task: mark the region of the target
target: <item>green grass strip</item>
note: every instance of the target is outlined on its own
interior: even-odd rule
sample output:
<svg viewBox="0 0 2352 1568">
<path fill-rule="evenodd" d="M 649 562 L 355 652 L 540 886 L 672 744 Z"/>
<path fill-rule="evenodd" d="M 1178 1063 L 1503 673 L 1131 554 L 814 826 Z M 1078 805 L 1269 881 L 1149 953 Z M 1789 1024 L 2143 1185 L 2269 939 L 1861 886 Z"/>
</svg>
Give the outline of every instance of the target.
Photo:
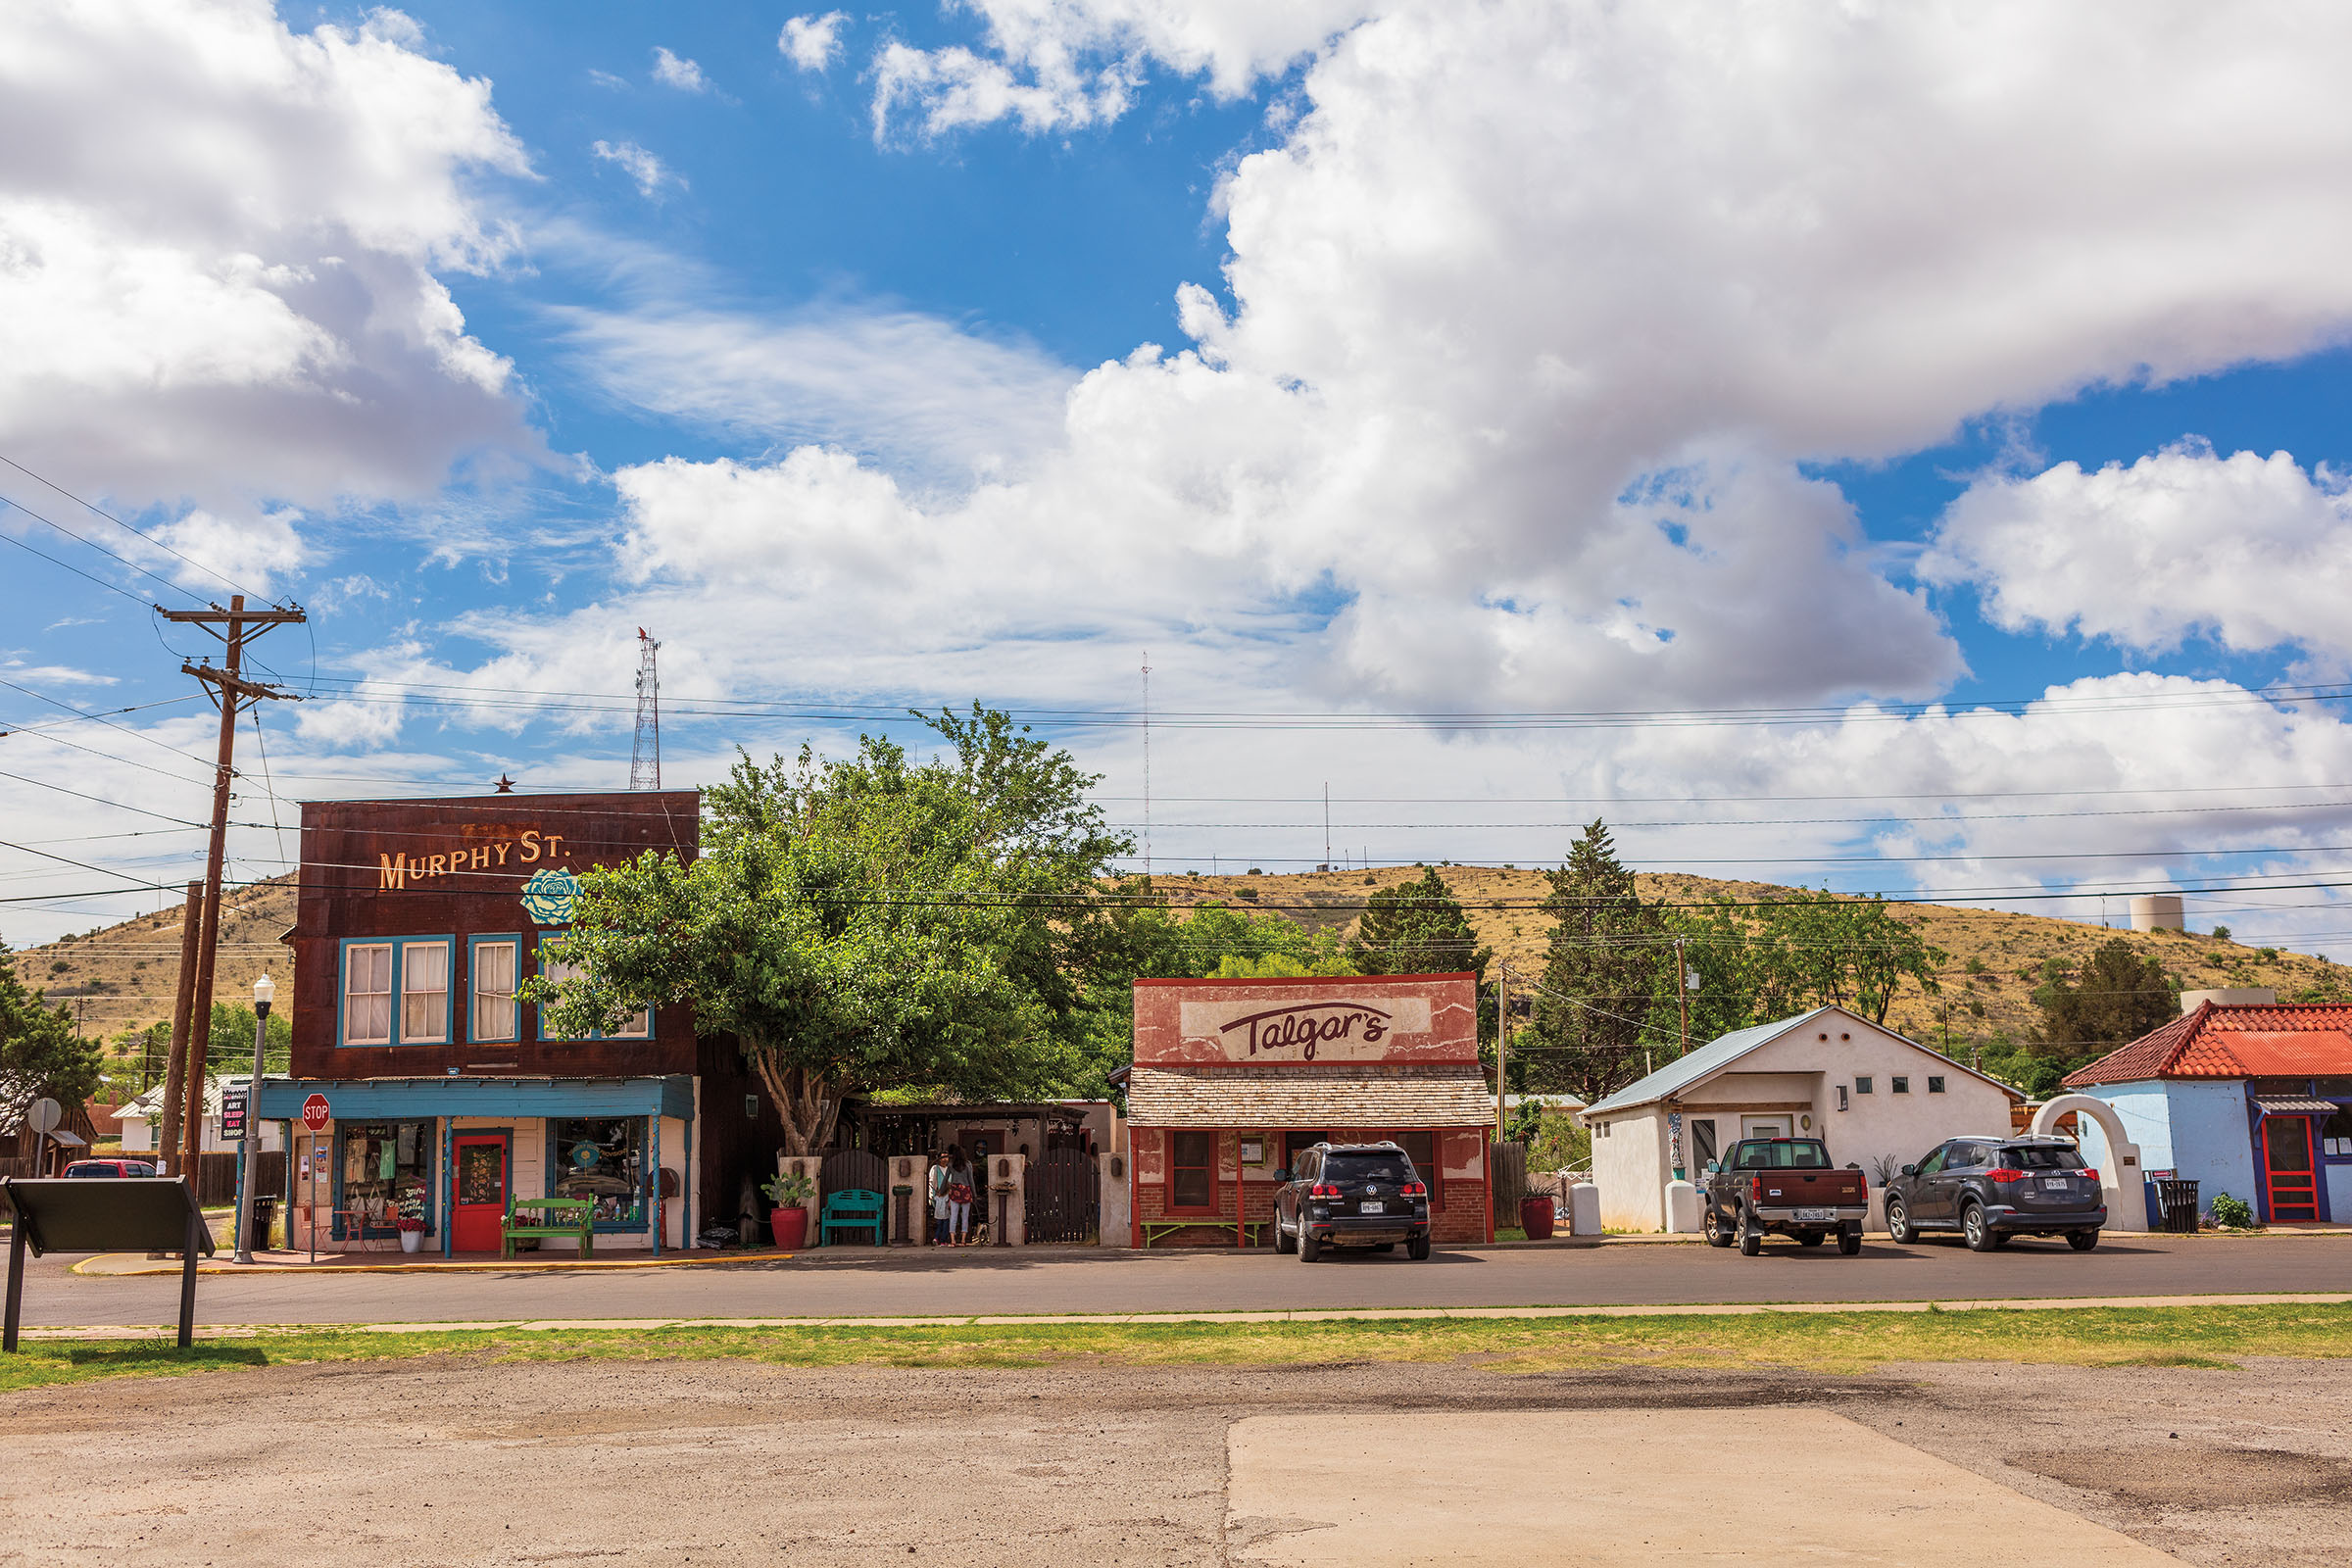
<svg viewBox="0 0 2352 1568">
<path fill-rule="evenodd" d="M 1129 1366 L 1299 1364 L 1349 1361 L 1446 1363 L 1469 1357 L 1489 1370 L 1530 1372 L 1613 1365 L 1734 1369 L 1750 1364 L 1849 1373 L 1894 1362 L 1989 1360 L 2075 1365 L 2229 1367 L 2243 1356 L 2333 1358 L 2352 1333 L 2352 1304 L 1886 1312 L 1765 1313 L 1656 1317 L 1137 1324 L 1069 1323 L 952 1327 L 832 1326 L 760 1328 L 670 1326 L 654 1329 L 373 1333 L 343 1329 L 263 1330 L 249 1338 L 203 1342 L 183 1352 L 167 1341 L 27 1342 L 22 1354 L 0 1357 L 0 1393 L 128 1376 L 179 1375 L 239 1368 L 432 1358 L 451 1366 L 467 1362 L 732 1360 L 794 1366 L 1018 1367 L 1081 1361 Z"/>
</svg>

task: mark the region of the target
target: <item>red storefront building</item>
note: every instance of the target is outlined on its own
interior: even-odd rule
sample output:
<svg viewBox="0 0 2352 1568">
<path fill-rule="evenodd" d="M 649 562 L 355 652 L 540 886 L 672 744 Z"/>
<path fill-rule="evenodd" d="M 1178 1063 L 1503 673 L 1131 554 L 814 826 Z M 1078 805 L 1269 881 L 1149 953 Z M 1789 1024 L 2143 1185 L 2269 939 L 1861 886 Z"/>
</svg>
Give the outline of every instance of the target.
<svg viewBox="0 0 2352 1568">
<path fill-rule="evenodd" d="M 305 803 L 297 923 L 284 939 L 294 951 L 292 1079 L 265 1083 L 260 1114 L 290 1122 L 289 1235 L 296 1247 L 386 1246 L 421 1223 L 427 1249 L 440 1253 L 495 1251 L 510 1199 L 564 1198 L 589 1200 L 597 1250 L 688 1246 L 705 1211 L 734 1217 L 742 1175 L 770 1170 L 781 1125 L 731 1037 L 698 1037 L 690 1007 L 653 1008 L 590 1038 L 556 1037 L 517 987 L 552 967 L 542 949 L 569 923 L 577 871 L 653 853 L 691 858 L 698 849 L 699 794 L 676 791 Z M 315 1136 L 296 1119 L 313 1094 L 326 1099 L 332 1119 Z"/>
<path fill-rule="evenodd" d="M 1321 1142 L 1396 1141 L 1432 1187 L 1433 1241 L 1474 1245 L 1494 1237 L 1485 1160 L 1495 1102 L 1478 1056 L 1476 978 L 1465 974 L 1254 980 L 1139 980 L 1134 989 L 1134 1064 L 1128 1076 L 1133 1246 L 1269 1244 L 1276 1172 L 1291 1167 L 1296 1152 Z"/>
</svg>

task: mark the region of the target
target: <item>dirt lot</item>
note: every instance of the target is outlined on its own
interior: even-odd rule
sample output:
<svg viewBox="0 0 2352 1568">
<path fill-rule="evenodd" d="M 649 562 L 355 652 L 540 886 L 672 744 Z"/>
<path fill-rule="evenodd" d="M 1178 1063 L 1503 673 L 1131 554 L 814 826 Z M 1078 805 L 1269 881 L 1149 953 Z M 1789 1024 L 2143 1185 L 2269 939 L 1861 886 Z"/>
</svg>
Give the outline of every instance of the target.
<svg viewBox="0 0 2352 1568">
<path fill-rule="evenodd" d="M 1054 1560 L 1136 1564 L 1225 1563 L 1226 1427 L 1240 1417 L 1332 1409 L 1412 1412 L 1799 1404 L 1824 1407 L 2197 1564 L 2334 1564 L 2352 1547 L 2352 1447 L 2341 1412 L 2352 1405 L 2352 1361 L 2256 1361 L 2235 1369 L 1910 1365 L 1864 1377 L 1652 1371 L 1507 1374 L 1463 1364 L 1146 1369 L 1072 1364 L 1042 1370 L 800 1369 L 735 1362 L 494 1364 L 436 1357 L 112 1381 L 15 1395 L 0 1403 L 0 1563 L 651 1562 L 867 1564 L 881 1555 L 966 1566 Z M 1606 1454 L 1559 1454 L 1561 1488 Z M 1659 1506 L 1699 1502 L 1698 1490 L 1663 1478 Z"/>
</svg>

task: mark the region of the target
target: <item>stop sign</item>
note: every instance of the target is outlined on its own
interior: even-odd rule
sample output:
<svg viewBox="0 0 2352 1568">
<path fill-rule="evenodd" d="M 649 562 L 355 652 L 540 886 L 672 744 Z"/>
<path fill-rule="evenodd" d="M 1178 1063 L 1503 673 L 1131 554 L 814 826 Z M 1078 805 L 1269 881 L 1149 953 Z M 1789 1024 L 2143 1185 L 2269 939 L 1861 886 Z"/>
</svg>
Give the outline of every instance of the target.
<svg viewBox="0 0 2352 1568">
<path fill-rule="evenodd" d="M 301 1109 L 302 1118 L 308 1128 L 314 1133 L 318 1133 L 331 1118 L 331 1112 L 328 1102 L 322 1094 L 314 1093 L 305 1100 Z"/>
</svg>

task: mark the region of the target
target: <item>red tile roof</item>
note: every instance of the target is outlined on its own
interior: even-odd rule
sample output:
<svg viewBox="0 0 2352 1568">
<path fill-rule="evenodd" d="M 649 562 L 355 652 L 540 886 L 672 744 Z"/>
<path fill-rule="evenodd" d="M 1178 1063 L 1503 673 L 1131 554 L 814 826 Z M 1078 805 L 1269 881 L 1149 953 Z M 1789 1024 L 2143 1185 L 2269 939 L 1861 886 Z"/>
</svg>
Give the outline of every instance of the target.
<svg viewBox="0 0 2352 1568">
<path fill-rule="evenodd" d="M 2157 1078 L 2211 1078 L 2352 1076 L 2352 1005 L 2329 1004 L 2226 1005 L 2208 1003 L 2066 1077 L 2068 1088 Z"/>
</svg>

